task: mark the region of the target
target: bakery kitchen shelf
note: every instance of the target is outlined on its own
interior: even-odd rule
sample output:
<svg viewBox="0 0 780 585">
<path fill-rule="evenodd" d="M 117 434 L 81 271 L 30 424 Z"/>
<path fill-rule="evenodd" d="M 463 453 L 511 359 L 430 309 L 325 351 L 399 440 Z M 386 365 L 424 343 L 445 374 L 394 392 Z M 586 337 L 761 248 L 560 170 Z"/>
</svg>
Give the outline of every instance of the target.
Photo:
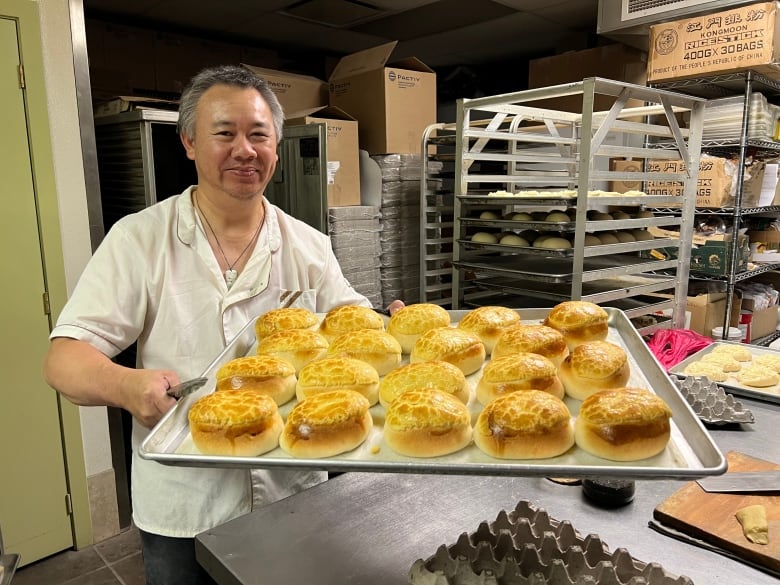
<svg viewBox="0 0 780 585">
<path fill-rule="evenodd" d="M 732 218 L 731 240 L 732 246 L 727 273 L 723 279 L 726 283 L 726 303 L 722 324 L 727 322 L 732 312 L 733 296 L 736 283 L 777 267 L 777 265 L 766 265 L 753 270 L 737 272 L 737 260 L 736 247 L 740 230 L 744 228 L 742 218 L 747 215 L 766 213 L 776 213 L 780 210 L 777 206 L 760 208 L 743 208 L 743 183 L 746 161 L 749 155 L 760 157 L 780 154 L 780 142 L 772 140 L 773 136 L 766 136 L 776 131 L 776 123 L 763 132 L 757 131 L 751 117 L 758 94 L 776 100 L 780 97 L 780 82 L 754 71 L 744 71 L 729 74 L 666 82 L 657 85 L 658 88 L 709 98 L 737 97 L 742 103 L 742 111 L 738 134 L 726 140 L 702 140 L 702 150 L 715 153 L 725 150 L 738 154 L 738 173 L 735 179 L 737 186 L 733 208 L 715 210 L 695 209 L 696 214 L 714 213 L 728 215 Z M 699 279 L 701 275 L 693 273 L 692 277 Z M 728 329 L 724 327 L 724 340 Z"/>
<path fill-rule="evenodd" d="M 705 99 L 663 90 L 598 78 L 589 78 L 580 82 L 480 98 L 457 101 L 452 299 L 454 310 L 486 303 L 508 304 L 516 300 L 515 292 L 547 299 L 554 295 L 597 302 L 644 294 L 644 288 L 631 280 L 638 274 L 653 278 L 656 272 L 673 269 L 676 277 L 660 276 L 653 281 L 653 289 L 672 291 L 674 299 L 686 298 L 694 204 Z M 683 207 L 671 213 L 639 214 L 643 208 L 663 208 L 680 202 L 682 198 L 631 191 L 623 194 L 608 190 L 612 181 L 644 183 L 649 175 L 642 170 L 612 170 L 609 161 L 617 156 L 643 160 L 676 158 L 690 161 L 686 171 L 653 174 L 655 179 L 679 181 L 684 185 Z M 671 226 L 680 236 L 661 242 L 678 250 L 676 260 L 654 260 L 648 252 L 660 243 L 641 239 L 632 232 L 654 226 Z M 501 245 L 501 236 L 511 233 L 522 237 L 525 230 L 567 239 L 568 244 L 545 249 L 522 240 L 514 247 Z M 549 99 L 574 95 L 582 96 L 581 114 L 549 109 Z M 684 303 L 672 303 L 672 318 L 667 324 L 682 327 L 684 323 Z M 608 111 L 592 111 L 596 96 L 611 96 L 614 103 Z M 622 220 L 594 214 L 614 209 L 633 209 L 638 213 L 621 215 Z M 540 211 L 563 211 L 569 217 L 549 222 Z M 648 136 L 672 144 L 662 151 L 648 145 Z M 691 120 L 687 128 L 680 127 L 677 119 L 683 115 Z M 591 285 L 600 281 L 606 285 L 594 294 Z M 657 309 L 652 301 L 647 306 L 647 316 Z M 604 240 L 592 246 L 594 235 Z M 492 297 L 484 294 L 492 286 Z M 606 234 L 621 236 L 615 241 Z M 556 284 L 554 294 L 548 283 Z"/>
<path fill-rule="evenodd" d="M 649 388 L 664 400 L 672 411 L 672 436 L 665 450 L 656 456 L 639 461 L 613 462 L 590 455 L 576 445 L 558 457 L 536 460 L 513 460 L 495 459 L 481 452 L 473 443 L 457 453 L 431 458 L 414 458 L 395 454 L 383 440 L 384 407 L 378 404 L 371 408 L 374 427 L 365 442 L 353 451 L 322 459 L 297 459 L 287 455 L 280 447 L 256 457 L 202 455 L 194 445 L 189 430 L 188 413 L 195 400 L 215 390 L 215 373 L 220 366 L 233 358 L 255 353 L 257 347 L 252 320 L 202 374 L 209 379 L 203 388 L 177 402 L 142 442 L 139 452 L 141 457 L 170 465 L 238 468 L 317 469 L 335 471 L 352 471 L 474 475 L 509 475 L 579 477 L 693 478 L 721 474 L 727 469 L 725 459 L 699 420 L 622 310 L 607 308 L 609 327 L 607 340 L 624 348 L 628 357 L 631 374 L 627 385 Z M 470 395 L 468 406 L 474 421 L 482 408 L 476 399 L 476 385 L 481 374 L 480 370 L 466 377 Z M 539 323 L 549 313 L 548 308 L 518 310 L 524 323 Z M 579 410 L 579 401 L 566 396 L 565 401 L 573 417 Z M 453 327 L 468 311 L 449 311 Z M 279 407 L 284 418 L 294 405 L 294 401 Z M 408 363 L 408 355 L 404 355 L 402 363 Z"/>
</svg>

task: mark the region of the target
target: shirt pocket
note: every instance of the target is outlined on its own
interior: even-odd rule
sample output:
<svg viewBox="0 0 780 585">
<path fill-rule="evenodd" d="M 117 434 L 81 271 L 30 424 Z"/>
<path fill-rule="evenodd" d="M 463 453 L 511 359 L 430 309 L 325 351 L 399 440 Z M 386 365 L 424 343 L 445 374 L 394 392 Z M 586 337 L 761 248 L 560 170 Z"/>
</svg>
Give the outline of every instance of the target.
<svg viewBox="0 0 780 585">
<path fill-rule="evenodd" d="M 298 290 L 286 290 L 282 289 L 280 292 L 279 307 L 290 307 L 303 308 L 315 312 L 316 310 L 316 292 L 314 289 Z"/>
</svg>

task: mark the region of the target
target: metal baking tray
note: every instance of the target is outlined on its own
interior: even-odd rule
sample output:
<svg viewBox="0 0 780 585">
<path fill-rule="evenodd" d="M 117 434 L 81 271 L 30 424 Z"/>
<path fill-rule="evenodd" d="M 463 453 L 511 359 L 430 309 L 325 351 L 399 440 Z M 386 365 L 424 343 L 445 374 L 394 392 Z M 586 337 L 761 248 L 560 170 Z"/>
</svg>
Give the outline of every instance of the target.
<svg viewBox="0 0 780 585">
<path fill-rule="evenodd" d="M 20 554 L 2 554 L 0 557 L 0 567 L 2 570 L 0 573 L 0 585 L 10 585 L 20 560 Z"/>
<path fill-rule="evenodd" d="M 717 382 L 717 384 L 725 389 L 730 393 L 769 402 L 780 403 L 780 384 L 765 388 L 756 388 L 742 385 L 734 377 L 730 376 L 725 382 Z M 737 345 L 733 342 L 723 341 L 717 341 L 707 347 L 691 355 L 681 362 L 669 369 L 669 372 L 681 378 L 687 377 L 684 372 L 685 368 L 691 363 L 697 361 L 710 352 L 719 345 Z M 779 351 L 768 348 L 745 344 L 739 344 L 749 349 L 753 356 L 757 356 L 768 353 L 776 355 L 780 355 Z"/>
<path fill-rule="evenodd" d="M 623 312 L 617 309 L 605 308 L 609 316 L 609 340 L 627 349 L 631 371 L 629 385 L 649 388 L 666 401 L 672 411 L 672 435 L 668 447 L 657 456 L 637 462 L 612 462 L 592 456 L 575 446 L 566 453 L 555 458 L 536 460 L 498 460 L 484 454 L 473 444 L 456 453 L 436 458 L 421 459 L 397 455 L 382 442 L 383 408 L 379 403 L 370 409 L 374 419 L 374 428 L 366 441 L 354 451 L 323 459 L 295 459 L 279 448 L 257 457 L 210 456 L 199 453 L 192 442 L 187 419 L 188 410 L 198 398 L 215 390 L 215 371 L 228 360 L 256 352 L 253 320 L 241 332 L 202 374 L 210 380 L 203 388 L 179 401 L 151 431 L 139 448 L 141 457 L 172 465 L 244 468 L 300 468 L 339 471 L 359 471 L 491 475 L 573 476 L 577 477 L 608 476 L 693 478 L 720 474 L 726 472 L 726 460 L 703 425 L 655 358 Z M 476 385 L 482 372 L 477 372 L 468 377 L 472 396 L 469 405 L 474 421 L 481 408 L 475 397 Z M 550 310 L 546 309 L 518 309 L 525 323 L 541 322 Z M 567 397 L 565 402 L 575 417 L 580 402 Z M 454 326 L 468 310 L 450 311 Z M 285 418 L 294 405 L 294 400 L 279 408 Z"/>
<path fill-rule="evenodd" d="M 622 311 L 605 307 L 609 315 L 608 340 L 624 347 L 629 357 L 631 376 L 628 385 L 646 387 L 662 397 L 672 410 L 672 435 L 667 448 L 657 456 L 640 461 L 628 462 L 612 462 L 591 455 L 575 446 L 559 457 L 539 460 L 499 460 L 482 453 L 473 443 L 457 453 L 435 458 L 413 458 L 395 454 L 382 440 L 384 408 L 378 404 L 371 409 L 375 424 L 367 440 L 353 451 L 332 457 L 320 459 L 297 459 L 287 455 L 280 447 L 258 457 L 211 456 L 200 454 L 193 444 L 188 429 L 187 412 L 195 401 L 215 388 L 214 375 L 219 366 L 231 359 L 256 352 L 253 322 L 249 323 L 203 374 L 209 381 L 201 390 L 179 401 L 154 428 L 140 446 L 140 455 L 146 459 L 174 465 L 239 468 L 299 468 L 339 471 L 395 472 L 485 475 L 567 476 L 571 477 L 608 476 L 687 478 L 722 474 L 727 470 L 726 460 L 703 425 Z M 481 408 L 475 397 L 476 384 L 482 372 L 477 372 L 467 377 L 472 397 L 468 404 L 474 421 Z M 518 309 L 525 323 L 540 322 L 550 310 L 544 309 Z M 573 416 L 577 414 L 580 402 L 567 397 L 565 401 Z M 469 311 L 450 311 L 453 325 Z M 290 412 L 295 400 L 279 408 L 283 417 Z"/>
</svg>

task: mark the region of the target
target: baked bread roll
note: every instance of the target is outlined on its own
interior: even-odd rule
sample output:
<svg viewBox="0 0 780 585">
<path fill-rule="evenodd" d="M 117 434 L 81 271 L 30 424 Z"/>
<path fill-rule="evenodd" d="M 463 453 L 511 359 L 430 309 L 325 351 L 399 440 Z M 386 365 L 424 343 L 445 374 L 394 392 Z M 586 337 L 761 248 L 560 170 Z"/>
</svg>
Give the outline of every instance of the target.
<svg viewBox="0 0 780 585">
<path fill-rule="evenodd" d="M 728 376 L 721 366 L 715 363 L 697 360 L 690 363 L 684 368 L 684 374 L 688 376 L 706 376 L 710 381 L 717 382 L 725 382 Z"/>
<path fill-rule="evenodd" d="M 449 326 L 451 319 L 449 313 L 439 305 L 428 303 L 419 303 L 405 306 L 396 312 L 390 317 L 386 330 L 400 343 L 403 353 L 409 354 L 415 342 L 421 334 L 430 329 Z"/>
<path fill-rule="evenodd" d="M 279 440 L 280 447 L 290 455 L 297 458 L 318 458 L 329 457 L 353 450 L 365 441 L 373 426 L 373 420 L 369 410 L 368 400 L 359 393 L 352 390 L 334 390 L 313 395 L 298 403 L 289 413 Z"/>
<path fill-rule="evenodd" d="M 295 393 L 298 400 L 303 400 L 316 394 L 337 390 L 349 390 L 356 391 L 367 399 L 370 405 L 375 405 L 378 401 L 379 375 L 374 367 L 364 361 L 344 356 L 326 357 L 312 362 L 303 367 L 298 378 Z"/>
<path fill-rule="evenodd" d="M 570 350 L 574 349 L 578 345 L 587 341 L 606 340 L 608 333 L 608 313 L 602 308 L 592 302 L 584 301 L 564 301 L 551 309 L 543 323 L 561 332 L 566 340 Z"/>
<path fill-rule="evenodd" d="M 459 368 L 450 363 L 443 361 L 429 361 L 412 363 L 401 366 L 391 371 L 379 381 L 379 402 L 386 408 L 390 406 L 397 396 L 409 390 L 418 389 L 434 389 L 451 394 L 467 405 L 470 396 L 466 383 L 465 375 Z"/>
<path fill-rule="evenodd" d="M 583 400 L 595 392 L 606 389 L 623 387 L 629 381 L 630 369 L 626 352 L 622 347 L 606 341 L 591 341 L 575 347 L 559 367 L 558 373 L 567 395 L 578 400 Z"/>
<path fill-rule="evenodd" d="M 241 456 L 256 456 L 267 452 L 278 446 L 278 439 L 283 427 L 283 421 L 275 401 L 268 395 L 245 389 L 227 392 L 216 392 L 203 396 L 194 403 L 188 413 L 189 427 L 193 442 L 200 452 L 206 455 Z"/>
<path fill-rule="evenodd" d="M 571 416 L 563 401 L 549 393 L 537 390 L 528 390 L 520 392 L 513 392 L 500 397 L 486 405 L 479 415 L 474 428 L 474 442 L 479 449 L 491 457 L 503 459 L 538 459 L 555 457 L 564 453 L 575 444 Z"/>
<path fill-rule="evenodd" d="M 630 461 L 648 458 L 658 454 L 664 450 L 670 438 L 670 426 L 671 410 L 661 398 L 646 389 L 638 388 L 619 388 L 599 391 L 585 399 L 580 406 L 579 413 L 575 421 L 575 441 L 580 448 L 598 457 L 615 461 Z"/>
<path fill-rule="evenodd" d="M 257 318 L 255 322 L 255 334 L 258 341 L 275 332 L 283 330 L 298 329 L 314 329 L 318 326 L 319 320 L 315 313 L 304 308 L 289 307 L 287 308 L 280 308 L 269 311 Z"/>
<path fill-rule="evenodd" d="M 330 344 L 327 351 L 328 356 L 337 356 L 341 355 L 362 360 L 374 367 L 380 376 L 385 374 L 400 365 L 402 357 L 402 349 L 398 341 L 391 335 L 383 330 L 362 329 L 345 333 L 335 338 Z"/>
<path fill-rule="evenodd" d="M 217 382 L 216 387 L 217 391 L 224 390 L 251 389 L 271 396 L 278 405 L 283 405 L 294 397 L 297 379 L 294 366 L 285 360 L 269 355 L 255 355 L 236 358 L 229 361 L 218 369 L 215 376 Z"/>
<path fill-rule="evenodd" d="M 433 389 L 418 389 L 404 392 L 395 399 L 387 411 L 383 428 L 383 437 L 388 446 L 397 453 L 412 457 L 437 457 L 461 450 L 470 443 L 472 435 L 469 410 L 464 403 L 448 393 Z"/>
<path fill-rule="evenodd" d="M 296 374 L 300 373 L 301 368 L 310 362 L 325 355 L 329 344 L 327 340 L 319 333 L 310 329 L 294 329 L 278 331 L 267 336 L 258 342 L 257 353 L 261 355 L 269 355 L 283 359 L 289 362 L 295 369 Z"/>
<path fill-rule="evenodd" d="M 441 360 L 456 365 L 466 376 L 475 372 L 483 365 L 486 355 L 484 345 L 478 336 L 468 331 L 452 327 L 440 327 L 428 331 L 421 335 L 415 343 L 410 356 L 410 363 Z"/>
<path fill-rule="evenodd" d="M 510 308 L 499 306 L 483 306 L 474 309 L 465 314 L 457 324 L 458 328 L 475 333 L 481 340 L 485 346 L 486 354 L 491 355 L 499 335 L 509 327 L 521 323 L 521 318 L 518 312 Z"/>
<path fill-rule="evenodd" d="M 512 392 L 530 390 L 539 390 L 547 392 L 560 399 L 564 398 L 564 388 L 558 376 L 556 367 L 549 359 L 537 354 L 523 352 L 496 358 L 485 364 L 481 377 L 477 385 L 477 400 L 484 405 L 499 397 Z"/>
<path fill-rule="evenodd" d="M 508 328 L 500 334 L 494 346 L 492 354 L 493 359 L 516 353 L 526 352 L 539 354 L 547 358 L 558 367 L 569 353 L 567 344 L 562 334 L 553 328 L 538 324 L 520 324 Z"/>
<path fill-rule="evenodd" d="M 354 305 L 344 305 L 333 309 L 327 312 L 319 326 L 319 332 L 330 342 L 342 334 L 347 332 L 364 329 L 385 330 L 385 325 L 382 316 L 370 308 L 364 306 Z"/>
</svg>

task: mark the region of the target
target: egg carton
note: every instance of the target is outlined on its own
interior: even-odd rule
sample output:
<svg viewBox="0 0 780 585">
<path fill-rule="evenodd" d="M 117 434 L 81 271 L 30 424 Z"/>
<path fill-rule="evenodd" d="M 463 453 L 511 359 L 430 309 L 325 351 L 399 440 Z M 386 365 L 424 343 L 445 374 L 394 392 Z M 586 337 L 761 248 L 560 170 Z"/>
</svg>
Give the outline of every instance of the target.
<svg viewBox="0 0 780 585">
<path fill-rule="evenodd" d="M 711 424 L 754 423 L 755 419 L 753 413 L 740 402 L 722 388 L 705 376 L 695 377 L 689 376 L 681 380 L 676 378 L 675 382 L 682 394 L 697 416 L 704 422 Z"/>
<path fill-rule="evenodd" d="M 473 534 L 462 533 L 454 545 L 439 547 L 435 554 L 426 560 L 419 559 L 413 563 L 408 575 L 410 585 L 693 585 L 688 577 L 670 575 L 659 563 L 645 563 L 633 558 L 623 547 L 610 552 L 606 544 L 596 535 L 581 536 L 569 522 L 552 519 L 544 509 L 534 507 L 527 501 L 521 500 L 512 512 L 501 511 L 493 523 L 483 521 Z"/>
</svg>

